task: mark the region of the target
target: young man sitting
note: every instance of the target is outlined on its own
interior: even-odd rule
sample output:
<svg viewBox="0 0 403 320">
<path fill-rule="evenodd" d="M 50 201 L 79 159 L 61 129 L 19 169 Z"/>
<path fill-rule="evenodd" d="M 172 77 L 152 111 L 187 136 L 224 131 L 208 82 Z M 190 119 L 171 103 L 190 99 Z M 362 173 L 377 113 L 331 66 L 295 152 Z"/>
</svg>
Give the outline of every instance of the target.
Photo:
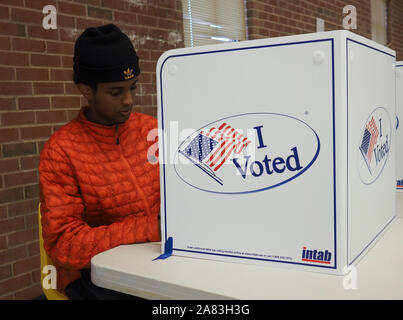
<svg viewBox="0 0 403 320">
<path fill-rule="evenodd" d="M 140 71 L 138 58 L 130 40 L 116 25 L 111 24 L 93 28 L 86 29 L 76 41 L 74 52 L 74 81 L 82 94 L 88 101 L 88 106 L 82 108 L 77 117 L 52 135 L 41 152 L 39 168 L 40 180 L 40 197 L 44 248 L 54 263 L 57 271 L 57 289 L 72 299 L 123 299 L 129 296 L 95 286 L 90 279 L 90 262 L 94 255 L 120 245 L 152 241 L 160 241 L 159 222 L 160 197 L 158 164 L 148 159 L 148 149 L 156 141 L 147 141 L 148 132 L 157 127 L 156 119 L 148 115 L 132 112 L 134 94 Z"/>
</svg>

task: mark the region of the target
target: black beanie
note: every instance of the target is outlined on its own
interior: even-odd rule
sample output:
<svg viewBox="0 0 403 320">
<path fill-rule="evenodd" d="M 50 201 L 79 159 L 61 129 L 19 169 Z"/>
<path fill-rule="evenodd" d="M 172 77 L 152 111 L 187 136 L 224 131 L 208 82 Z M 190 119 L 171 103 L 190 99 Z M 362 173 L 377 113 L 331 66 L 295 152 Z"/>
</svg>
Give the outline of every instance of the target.
<svg viewBox="0 0 403 320">
<path fill-rule="evenodd" d="M 75 43 L 74 54 L 74 70 L 76 78 L 81 82 L 91 84 L 129 80 L 140 74 L 139 60 L 132 43 L 126 34 L 123 33 L 118 27 L 113 24 L 103 25 L 103 26 L 87 28 L 78 38 Z"/>
</svg>

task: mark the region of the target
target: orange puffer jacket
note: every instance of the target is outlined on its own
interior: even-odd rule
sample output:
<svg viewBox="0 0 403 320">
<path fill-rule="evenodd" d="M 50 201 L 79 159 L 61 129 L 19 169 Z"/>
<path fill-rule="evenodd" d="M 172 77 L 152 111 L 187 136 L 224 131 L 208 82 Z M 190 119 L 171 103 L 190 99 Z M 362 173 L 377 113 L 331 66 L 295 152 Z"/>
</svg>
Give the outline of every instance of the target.
<svg viewBox="0 0 403 320">
<path fill-rule="evenodd" d="M 44 248 L 54 263 L 57 271 L 57 289 L 63 293 L 68 284 L 80 277 L 80 269 L 89 268 L 91 259 L 94 255 L 122 244 L 129 244 L 150 241 L 160 241 L 159 222 L 160 197 L 159 188 L 159 169 L 157 164 L 150 163 L 147 159 L 147 151 L 157 141 L 147 141 L 147 136 L 150 130 L 157 127 L 157 121 L 150 116 L 138 113 L 132 113 L 126 122 L 115 126 L 106 126 L 88 121 L 85 115 L 86 107 L 80 110 L 78 117 L 57 131 L 48 141 L 41 152 L 39 168 L 40 180 L 40 195 Z"/>
</svg>

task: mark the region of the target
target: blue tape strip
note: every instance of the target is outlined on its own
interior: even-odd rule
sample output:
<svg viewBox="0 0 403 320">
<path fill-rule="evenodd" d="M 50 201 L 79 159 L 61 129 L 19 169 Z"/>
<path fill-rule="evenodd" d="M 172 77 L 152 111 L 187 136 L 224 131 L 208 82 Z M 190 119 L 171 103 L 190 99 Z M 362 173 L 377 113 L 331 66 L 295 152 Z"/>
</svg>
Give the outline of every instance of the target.
<svg viewBox="0 0 403 320">
<path fill-rule="evenodd" d="M 164 248 L 164 253 L 158 257 L 152 260 L 154 261 L 158 259 L 165 259 L 171 256 L 173 251 L 173 238 L 171 237 L 169 237 L 166 242 Z"/>
</svg>

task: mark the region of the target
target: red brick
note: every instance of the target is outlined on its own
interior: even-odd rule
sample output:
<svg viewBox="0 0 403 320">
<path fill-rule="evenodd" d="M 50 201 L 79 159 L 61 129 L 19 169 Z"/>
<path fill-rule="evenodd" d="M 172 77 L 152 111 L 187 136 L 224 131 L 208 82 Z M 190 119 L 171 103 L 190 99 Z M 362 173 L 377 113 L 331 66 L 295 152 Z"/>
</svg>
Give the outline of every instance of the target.
<svg viewBox="0 0 403 320">
<path fill-rule="evenodd" d="M 71 81 L 73 77 L 73 72 L 72 70 L 64 69 L 52 69 L 51 72 L 51 80 L 56 81 Z"/>
<path fill-rule="evenodd" d="M 61 57 L 62 59 L 62 67 L 64 68 L 68 68 L 72 69 L 73 67 L 73 57 L 71 56 L 63 56 Z M 72 79 L 71 79 L 69 80 L 74 80 Z"/>
<path fill-rule="evenodd" d="M 67 118 L 66 117 L 66 112 L 61 110 L 62 111 L 37 111 L 36 114 L 37 123 L 55 123 L 66 122 Z"/>
<path fill-rule="evenodd" d="M 124 23 L 131 24 L 135 25 L 138 24 L 137 17 L 137 15 L 133 13 L 131 13 L 115 11 L 114 14 L 114 19 L 120 23 Z"/>
<path fill-rule="evenodd" d="M 47 41 L 47 52 L 50 53 L 54 54 L 73 55 L 74 53 L 74 44 L 72 43 L 61 42 Z"/>
<path fill-rule="evenodd" d="M 0 46 L 1 50 L 10 50 L 11 48 L 10 41 L 10 37 L 2 36 L 0 36 Z"/>
<path fill-rule="evenodd" d="M 7 243 L 6 236 L 0 236 L 0 250 L 3 250 L 7 248 Z"/>
<path fill-rule="evenodd" d="M 19 247 L 18 247 L 10 249 L 4 251 L 0 251 L 0 260 L 2 264 L 4 264 L 21 259 L 25 258 L 27 256 L 26 249 L 26 248 L 21 246 Z"/>
<path fill-rule="evenodd" d="M 39 198 L 39 184 L 34 184 L 36 185 L 25 186 L 24 189 L 24 198 L 26 199 Z M 39 199 L 38 200 L 39 202 Z"/>
<path fill-rule="evenodd" d="M 176 30 L 179 28 L 177 28 L 178 26 L 176 21 L 164 19 L 159 18 L 158 21 L 158 27 L 164 29 L 169 29 L 167 30 L 173 29 L 171 30 Z"/>
<path fill-rule="evenodd" d="M 156 62 L 142 61 L 140 67 L 142 72 L 155 72 L 156 66 Z"/>
<path fill-rule="evenodd" d="M 157 18 L 157 17 L 141 15 L 137 15 L 137 20 L 139 25 L 157 26 L 158 19 Z"/>
<path fill-rule="evenodd" d="M 156 94 L 156 85 L 154 84 L 146 84 L 142 83 L 141 85 L 140 83 L 140 89 L 138 93 L 142 95 L 151 94 Z"/>
<path fill-rule="evenodd" d="M 6 172 L 11 172 L 19 170 L 19 164 L 17 159 L 0 159 L 0 174 Z"/>
<path fill-rule="evenodd" d="M 112 20 L 112 12 L 113 11 L 102 8 L 103 9 L 90 6 L 88 6 L 88 17 L 90 17 L 107 20 Z"/>
<path fill-rule="evenodd" d="M 27 245 L 28 251 L 28 256 L 33 256 L 39 254 L 40 254 L 39 245 L 39 241 L 34 241 L 36 242 L 32 242 Z M 33 273 L 33 281 L 36 282 L 37 282 L 34 277 L 37 275 Z M 38 234 L 38 240 L 39 238 L 39 232 Z M 39 280 L 40 278 L 40 273 L 39 275 Z"/>
<path fill-rule="evenodd" d="M 9 95 L 13 96 L 14 95 L 31 95 L 32 93 L 32 84 L 28 82 L 2 82 L 0 88 L 0 95 L 5 95 L 5 96 Z"/>
<path fill-rule="evenodd" d="M 151 106 L 153 104 L 152 101 L 152 97 L 151 95 L 147 95 L 145 96 L 140 96 L 141 105 L 144 106 Z"/>
<path fill-rule="evenodd" d="M 16 201 L 24 199 L 23 198 L 23 189 L 19 187 L 17 188 L 0 190 L 0 203 L 4 203 Z"/>
<path fill-rule="evenodd" d="M 9 204 L 8 205 L 8 213 L 10 217 L 24 215 L 35 212 L 36 213 L 38 209 L 38 202 L 33 200 L 26 200 L 22 201 L 16 202 Z"/>
<path fill-rule="evenodd" d="M 59 37 L 58 30 L 51 29 L 47 30 L 43 28 L 42 23 L 39 27 L 39 25 L 27 25 L 27 32 L 28 36 L 30 39 L 34 38 L 45 39 L 49 39 L 58 40 Z"/>
<path fill-rule="evenodd" d="M 39 234 L 38 228 L 34 229 L 19 231 L 8 235 L 8 243 L 9 247 L 11 247 L 30 242 L 37 239 Z M 36 264 L 39 257 L 34 257 L 27 260 L 23 260 L 15 263 L 13 267 L 14 275 L 18 275 L 18 274 L 33 270 L 35 268 L 32 266 L 32 262 Z"/>
<path fill-rule="evenodd" d="M 86 6 L 81 4 L 77 4 L 65 1 L 59 1 L 57 6 L 58 10 L 59 13 L 63 13 L 75 16 L 86 16 L 87 13 Z"/>
<path fill-rule="evenodd" d="M 47 5 L 52 5 L 56 7 L 57 9 L 57 5 L 56 0 L 25 0 L 25 6 L 28 8 L 37 9 L 41 11 L 42 13 L 43 7 L 45 7 Z"/>
<path fill-rule="evenodd" d="M 165 8 L 170 8 L 175 9 L 175 1 L 167 0 L 160 0 L 156 3 L 158 3 L 158 6 Z"/>
<path fill-rule="evenodd" d="M 38 239 L 38 232 L 39 234 L 38 227 L 38 215 L 36 211 L 35 213 L 26 215 L 24 217 L 25 223 L 25 227 L 28 229 L 34 229 L 36 230 L 35 235 L 36 233 L 36 239 Z M 32 200 L 34 200 L 33 198 Z"/>
<path fill-rule="evenodd" d="M 14 98 L 0 98 L 0 110 L 4 111 L 7 110 L 16 110 L 16 99 Z"/>
<path fill-rule="evenodd" d="M 29 65 L 29 55 L 24 53 L 8 52 L 0 52 L 0 65 L 13 66 L 13 65 L 18 66 L 25 66 Z"/>
<path fill-rule="evenodd" d="M 80 18 L 76 18 L 76 25 L 78 29 L 82 29 L 83 30 L 90 27 L 97 27 L 102 24 L 99 20 L 94 19 Z"/>
<path fill-rule="evenodd" d="M 21 22 L 25 23 L 38 24 L 42 22 L 44 16 L 42 12 L 35 11 L 33 10 L 29 10 L 17 8 L 12 8 L 11 11 L 11 20 L 15 22 Z"/>
<path fill-rule="evenodd" d="M 5 20 L 9 20 L 10 15 L 9 14 L 9 8 L 4 6 L 0 6 L 0 19 Z"/>
<path fill-rule="evenodd" d="M 75 18 L 72 16 L 70 16 L 59 14 L 57 16 L 57 27 L 71 28 L 75 28 Z"/>
<path fill-rule="evenodd" d="M 147 11 L 146 13 L 151 16 L 159 17 L 163 18 L 167 17 L 166 12 L 171 10 L 164 8 L 163 8 L 155 6 L 149 6 Z"/>
<path fill-rule="evenodd" d="M 7 218 L 7 205 L 4 205 L 0 206 L 0 220 L 3 220 Z"/>
<path fill-rule="evenodd" d="M 37 54 L 31 54 L 31 65 L 36 66 L 55 67 L 60 67 L 61 63 L 60 56 L 55 55 Z"/>
<path fill-rule="evenodd" d="M 4 126 L 20 125 L 27 124 L 31 124 L 35 123 L 35 116 L 34 112 L 24 112 L 18 111 L 20 112 L 8 112 L 2 113 L 1 124 Z"/>
<path fill-rule="evenodd" d="M 49 109 L 50 107 L 50 101 L 49 97 L 23 97 L 25 98 L 20 98 L 18 99 L 19 107 L 20 110 L 37 109 Z"/>
<path fill-rule="evenodd" d="M 23 0 L 0 0 L 0 4 L 4 4 L 7 5 L 23 7 L 24 5 L 24 4 Z"/>
<path fill-rule="evenodd" d="M 23 275 L 16 277 L 10 279 L 2 282 L 0 282 L 0 296 L 4 295 L 8 293 L 16 291 L 20 289 L 28 287 L 31 283 L 31 279 L 29 274 L 23 274 Z"/>
<path fill-rule="evenodd" d="M 26 29 L 24 24 L 11 23 L 5 22 L 0 22 L 0 35 L 4 35 L 15 36 L 25 37 L 26 35 Z"/>
<path fill-rule="evenodd" d="M 13 38 L 12 41 L 12 48 L 16 51 L 38 52 L 45 52 L 46 48 L 45 43 L 45 41 L 41 40 L 34 40 L 19 38 Z"/>
<path fill-rule="evenodd" d="M 11 265 L 3 265 L 5 266 L 0 266 L 0 281 L 4 280 L 5 279 L 10 278 L 12 274 L 12 270 Z"/>
<path fill-rule="evenodd" d="M 40 296 L 43 295 L 42 287 L 41 286 L 40 282 L 30 287 L 17 292 L 15 292 L 15 299 L 18 300 L 30 300 L 32 299 Z"/>
<path fill-rule="evenodd" d="M 18 129 L 16 128 L 0 128 L 0 143 L 5 142 L 19 141 L 18 131 Z"/>
<path fill-rule="evenodd" d="M 81 92 L 78 89 L 74 83 L 65 83 L 65 94 L 73 95 L 77 95 L 81 96 Z"/>
<path fill-rule="evenodd" d="M 60 41 L 72 42 L 73 44 L 82 32 L 83 30 L 78 29 L 74 28 L 59 28 L 60 37 Z"/>
<path fill-rule="evenodd" d="M 140 61 L 145 60 L 150 60 L 151 58 L 151 51 L 149 50 L 137 49 L 136 47 L 136 52 L 139 57 Z"/>
<path fill-rule="evenodd" d="M 80 108 L 80 97 L 76 96 L 60 96 L 58 97 L 52 97 L 51 103 L 53 109 L 62 108 L 67 108 L 65 109 L 72 108 Z"/>
<path fill-rule="evenodd" d="M 64 90 L 64 88 L 63 83 L 43 82 L 35 82 L 34 85 L 34 93 L 37 94 L 63 94 Z"/>
<path fill-rule="evenodd" d="M 12 173 L 4 175 L 5 187 L 8 188 L 23 185 L 35 183 L 38 181 L 37 173 L 36 169 L 35 171 L 28 171 L 24 172 Z"/>
<path fill-rule="evenodd" d="M 110 8 L 113 9 L 117 10 L 126 11 L 128 8 L 126 1 L 116 0 L 102 0 L 102 7 Z"/>
<path fill-rule="evenodd" d="M 0 234 L 3 234 L 12 232 L 24 229 L 25 227 L 24 218 L 22 217 L 17 217 L 15 218 L 8 219 L 6 220 L 0 221 Z"/>
<path fill-rule="evenodd" d="M 49 74 L 48 69 L 36 68 L 17 68 L 16 73 L 17 71 L 17 80 L 23 80 L 27 81 L 32 80 L 40 81 L 49 80 Z"/>
<path fill-rule="evenodd" d="M 83 3 L 91 5 L 99 6 L 103 6 L 103 1 L 105 0 L 73 0 L 74 2 Z"/>
<path fill-rule="evenodd" d="M 20 128 L 21 135 L 21 139 L 24 140 L 31 140 L 41 138 L 49 138 L 51 134 L 52 128 L 51 126 L 42 126 L 38 127 L 26 127 Z"/>
<path fill-rule="evenodd" d="M 34 142 L 24 142 L 22 143 L 3 144 L 2 150 L 4 158 L 5 157 L 11 157 L 28 155 L 37 154 L 37 150 L 36 145 Z"/>
</svg>

